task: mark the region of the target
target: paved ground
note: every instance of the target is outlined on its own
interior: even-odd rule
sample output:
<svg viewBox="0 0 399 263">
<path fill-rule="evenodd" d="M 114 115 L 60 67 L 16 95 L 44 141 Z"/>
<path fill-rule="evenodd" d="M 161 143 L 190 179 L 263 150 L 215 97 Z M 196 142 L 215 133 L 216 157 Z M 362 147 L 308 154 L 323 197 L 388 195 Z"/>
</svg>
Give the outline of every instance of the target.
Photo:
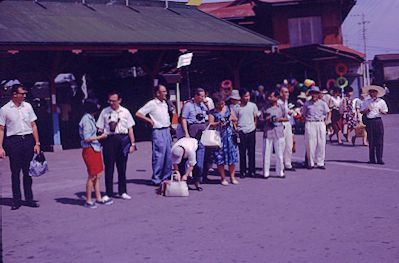
<svg viewBox="0 0 399 263">
<path fill-rule="evenodd" d="M 368 153 L 365 147 L 327 145 L 327 171 L 298 169 L 296 173 L 287 173 L 287 179 L 243 179 L 238 186 L 230 185 L 226 187 L 217 184 L 216 177 L 211 177 L 215 183 L 204 186 L 204 192 L 192 192 L 189 198 L 166 198 L 155 195 L 154 188 L 146 184 L 151 174 L 151 161 L 150 144 L 146 142 L 138 144 L 139 152 L 130 157 L 128 165 L 128 191 L 134 197 L 131 201 L 117 200 L 114 205 L 91 210 L 82 207 L 85 178 L 85 170 L 80 150 L 71 150 L 60 153 L 47 153 L 51 171 L 41 178 L 35 178 L 34 192 L 41 205 L 39 209 L 24 207 L 17 211 L 10 211 L 10 176 L 7 160 L 0 161 L 2 189 L 2 234 L 4 262 L 179 262 L 399 262 L 399 160 L 398 156 L 399 138 L 399 115 L 392 115 L 385 118 L 386 129 L 385 166 L 370 165 L 366 164 Z M 298 136 L 298 151 L 295 155 L 296 161 L 303 160 L 303 136 Z M 257 144 L 258 167 L 261 162 L 261 143 Z"/>
</svg>

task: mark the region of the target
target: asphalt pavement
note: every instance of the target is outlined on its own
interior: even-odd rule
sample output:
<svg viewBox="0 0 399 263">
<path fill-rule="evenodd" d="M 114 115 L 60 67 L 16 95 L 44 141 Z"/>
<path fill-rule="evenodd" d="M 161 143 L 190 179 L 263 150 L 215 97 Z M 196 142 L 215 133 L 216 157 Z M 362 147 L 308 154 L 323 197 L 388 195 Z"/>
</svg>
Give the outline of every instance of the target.
<svg viewBox="0 0 399 263">
<path fill-rule="evenodd" d="M 262 135 L 257 133 L 257 163 L 259 177 L 239 180 L 240 185 L 220 186 L 217 175 L 210 176 L 212 182 L 203 186 L 204 192 L 191 191 L 188 198 L 169 198 L 156 195 L 154 187 L 147 185 L 151 175 L 151 142 L 138 143 L 138 151 L 129 157 L 127 174 L 128 192 L 134 199 L 127 201 L 116 198 L 113 205 L 89 209 L 83 207 L 86 171 L 79 149 L 46 154 L 51 171 L 39 178 L 34 178 L 34 196 L 40 202 L 41 208 L 23 207 L 16 211 L 11 211 L 11 183 L 8 159 L 0 161 L 3 261 L 8 263 L 33 262 L 86 262 L 90 263 L 111 262 L 224 262 L 399 262 L 399 115 L 389 115 L 384 118 L 385 130 L 384 166 L 368 164 L 368 148 L 360 145 L 360 138 L 357 146 L 327 144 L 326 171 L 298 168 L 296 172 L 286 172 L 286 178 L 261 179 Z M 297 151 L 293 157 L 299 167 L 304 158 L 303 136 L 297 136 Z M 104 181 L 100 185 L 104 190 Z"/>
</svg>

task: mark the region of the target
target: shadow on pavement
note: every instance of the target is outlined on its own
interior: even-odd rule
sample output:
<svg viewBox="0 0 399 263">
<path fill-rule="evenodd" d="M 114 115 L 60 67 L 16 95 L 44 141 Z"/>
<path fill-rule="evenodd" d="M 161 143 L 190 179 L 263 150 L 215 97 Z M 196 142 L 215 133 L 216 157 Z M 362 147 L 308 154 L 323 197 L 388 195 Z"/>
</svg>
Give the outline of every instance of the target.
<svg viewBox="0 0 399 263">
<path fill-rule="evenodd" d="M 151 180 L 149 179 L 130 179 L 125 181 L 127 182 L 125 183 L 129 184 L 131 183 L 141 185 L 153 186 Z"/>
<path fill-rule="evenodd" d="M 85 201 L 81 199 L 67 198 L 56 198 L 55 201 L 62 204 L 70 205 L 74 205 L 83 206 Z"/>
<path fill-rule="evenodd" d="M 369 162 L 365 161 L 351 160 L 326 160 L 326 162 L 332 162 L 347 163 L 355 163 L 366 164 Z"/>
<path fill-rule="evenodd" d="M 0 205 L 5 206 L 9 206 L 11 207 L 13 199 L 11 198 L 0 198 Z"/>
</svg>

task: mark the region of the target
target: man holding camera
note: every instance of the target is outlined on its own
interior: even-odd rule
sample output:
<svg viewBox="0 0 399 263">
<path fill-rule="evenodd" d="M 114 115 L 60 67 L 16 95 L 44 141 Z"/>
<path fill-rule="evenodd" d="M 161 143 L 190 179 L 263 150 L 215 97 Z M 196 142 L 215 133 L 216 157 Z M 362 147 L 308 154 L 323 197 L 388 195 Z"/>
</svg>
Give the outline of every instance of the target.
<svg viewBox="0 0 399 263">
<path fill-rule="evenodd" d="M 125 153 L 125 148 L 130 142 L 130 146 L 128 152 L 130 153 L 134 152 L 136 148 L 135 143 L 135 139 L 133 131 L 133 127 L 135 124 L 134 120 L 129 110 L 121 106 L 120 104 L 122 100 L 119 93 L 113 91 L 108 94 L 108 102 L 110 106 L 103 109 L 96 124 L 100 133 L 105 133 L 107 137 L 103 145 L 103 153 L 105 173 L 105 177 L 106 195 L 102 197 L 104 202 L 109 202 L 114 195 L 113 192 L 113 178 L 115 162 L 118 173 L 118 196 L 123 199 L 129 200 L 132 198 L 127 194 L 126 179 L 126 169 L 128 157 Z"/>
<path fill-rule="evenodd" d="M 208 106 L 204 102 L 205 94 L 205 90 L 201 88 L 196 88 L 194 97 L 184 105 L 182 112 L 182 127 L 186 138 L 192 137 L 198 140 L 198 148 L 196 154 L 197 163 L 194 169 L 193 173 L 195 178 L 198 183 L 203 180 L 205 152 L 205 146 L 200 142 L 202 133 L 206 128 L 206 118 L 208 110 Z M 202 188 L 197 187 L 198 190 Z"/>
<path fill-rule="evenodd" d="M 153 171 L 152 180 L 152 185 L 158 186 L 165 180 L 166 180 L 172 175 L 172 167 L 171 154 L 172 140 L 170 130 L 171 123 L 168 109 L 168 105 L 166 101 L 167 97 L 167 91 L 166 87 L 162 85 L 158 85 L 154 89 L 155 98 L 146 103 L 145 105 L 136 112 L 136 117 L 152 126 L 152 167 Z"/>
</svg>

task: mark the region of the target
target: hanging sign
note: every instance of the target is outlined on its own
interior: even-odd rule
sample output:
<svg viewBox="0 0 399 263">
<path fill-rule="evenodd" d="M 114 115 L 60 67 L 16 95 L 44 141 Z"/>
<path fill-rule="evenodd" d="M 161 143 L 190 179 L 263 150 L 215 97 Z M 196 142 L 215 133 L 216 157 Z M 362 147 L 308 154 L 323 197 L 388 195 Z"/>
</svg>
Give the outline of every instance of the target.
<svg viewBox="0 0 399 263">
<path fill-rule="evenodd" d="M 181 67 L 190 65 L 192 60 L 193 54 L 194 53 L 189 53 L 181 55 L 180 54 L 178 61 L 177 68 L 180 68 Z"/>
</svg>

